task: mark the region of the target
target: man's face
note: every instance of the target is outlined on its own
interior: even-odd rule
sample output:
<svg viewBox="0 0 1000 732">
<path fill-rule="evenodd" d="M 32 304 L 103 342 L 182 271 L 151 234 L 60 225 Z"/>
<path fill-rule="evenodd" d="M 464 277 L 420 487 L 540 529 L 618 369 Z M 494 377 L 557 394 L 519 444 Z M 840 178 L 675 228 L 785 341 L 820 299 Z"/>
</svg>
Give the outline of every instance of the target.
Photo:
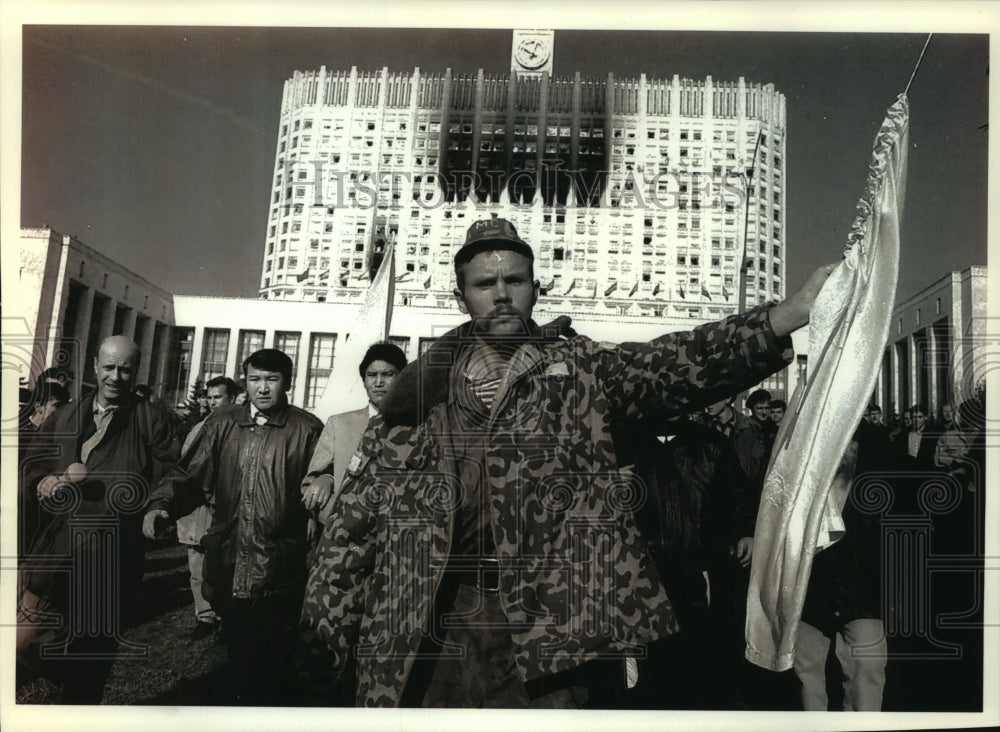
<svg viewBox="0 0 1000 732">
<path fill-rule="evenodd" d="M 95 359 L 94 366 L 98 382 L 97 401 L 103 405 L 120 403 L 128 397 L 138 364 L 138 356 L 134 347 L 129 347 L 121 343 L 112 342 L 102 345 Z"/>
<path fill-rule="evenodd" d="M 519 335 L 527 332 L 527 325 L 538 297 L 539 285 L 538 280 L 532 280 L 532 263 L 526 256 L 516 252 L 501 250 L 482 252 L 471 259 L 464 267 L 464 289 L 453 291 L 462 310 L 479 323 L 479 333 L 493 335 Z"/>
<path fill-rule="evenodd" d="M 368 365 L 364 375 L 363 381 L 369 400 L 373 406 L 380 409 L 381 403 L 394 379 L 398 374 L 396 367 L 383 360 L 377 360 Z"/>
<path fill-rule="evenodd" d="M 729 400 L 723 400 L 712 404 L 707 407 L 706 411 L 710 416 L 715 417 L 721 414 L 730 404 Z"/>
<path fill-rule="evenodd" d="M 954 418 L 954 413 L 952 408 L 950 404 L 946 404 L 941 407 L 942 417 L 944 423 L 949 424 L 953 422 Z"/>
<path fill-rule="evenodd" d="M 913 424 L 910 411 L 905 411 L 902 417 L 903 423 L 906 428 L 910 428 Z"/>
<path fill-rule="evenodd" d="M 210 410 L 213 411 L 224 404 L 231 404 L 233 401 L 224 385 L 210 386 L 207 390 L 207 402 Z"/>
<path fill-rule="evenodd" d="M 881 423 L 881 412 L 878 410 L 871 410 L 868 414 L 868 420 L 870 424 L 877 425 Z"/>
<path fill-rule="evenodd" d="M 926 424 L 926 414 L 920 411 L 913 411 L 911 415 L 913 423 L 913 429 L 918 432 L 922 431 Z"/>
<path fill-rule="evenodd" d="M 776 423 L 780 423 L 785 413 L 785 408 L 780 406 L 770 407 L 770 419 Z"/>
<path fill-rule="evenodd" d="M 284 406 L 287 402 L 285 378 L 280 372 L 261 370 L 251 365 L 248 369 L 246 378 L 247 384 L 247 393 L 252 404 L 260 411 L 267 412 L 277 407 Z"/>
<path fill-rule="evenodd" d="M 764 422 L 768 420 L 770 415 L 770 408 L 768 402 L 764 401 L 765 402 L 758 402 L 751 407 L 751 411 L 755 419 L 756 419 L 760 422 Z"/>
</svg>

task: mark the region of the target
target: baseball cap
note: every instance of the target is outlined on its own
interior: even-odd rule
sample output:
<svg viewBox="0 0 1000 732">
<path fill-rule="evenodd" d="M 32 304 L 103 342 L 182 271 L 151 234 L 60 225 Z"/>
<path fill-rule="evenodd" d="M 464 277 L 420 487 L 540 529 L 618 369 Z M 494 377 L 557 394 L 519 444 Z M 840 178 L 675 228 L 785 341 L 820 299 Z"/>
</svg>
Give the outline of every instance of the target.
<svg viewBox="0 0 1000 732">
<path fill-rule="evenodd" d="M 502 250 L 510 250 L 518 253 L 533 261 L 534 257 L 532 249 L 518 234 L 513 224 L 508 220 L 501 218 L 492 218 L 474 222 L 467 231 L 465 242 L 455 256 L 455 266 L 467 263 L 475 256 L 483 251 Z"/>
</svg>

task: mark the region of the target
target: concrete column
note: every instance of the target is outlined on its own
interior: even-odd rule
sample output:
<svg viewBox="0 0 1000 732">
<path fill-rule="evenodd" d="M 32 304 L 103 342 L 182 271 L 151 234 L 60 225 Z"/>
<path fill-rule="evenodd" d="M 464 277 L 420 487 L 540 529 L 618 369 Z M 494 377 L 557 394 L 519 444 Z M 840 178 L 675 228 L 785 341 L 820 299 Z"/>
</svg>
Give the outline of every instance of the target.
<svg viewBox="0 0 1000 732">
<path fill-rule="evenodd" d="M 134 308 L 128 307 L 126 313 L 123 325 L 123 330 L 122 335 L 132 340 L 136 339 L 135 328 L 137 317 L 137 312 Z"/>
<path fill-rule="evenodd" d="M 290 395 L 290 402 L 299 406 L 303 406 L 305 402 L 305 393 L 309 360 L 312 331 L 305 331 L 300 333 L 300 337 L 297 357 L 294 364 L 295 370 L 294 387 Z"/>
<path fill-rule="evenodd" d="M 195 326 L 191 352 L 191 364 L 185 396 L 189 394 L 196 381 L 201 375 L 203 350 L 204 344 L 204 326 Z"/>
<path fill-rule="evenodd" d="M 153 319 L 151 329 L 154 340 L 157 327 L 162 327 L 163 330 L 157 351 L 152 357 L 155 364 L 155 371 L 151 373 L 151 379 L 150 383 L 157 384 L 157 389 L 153 392 L 162 397 L 164 388 L 164 378 L 166 369 L 167 361 L 170 356 L 170 349 L 173 336 L 173 328 L 161 322 Z M 178 359 L 181 354 L 177 354 Z"/>
<path fill-rule="evenodd" d="M 929 416 L 936 416 L 940 405 L 938 398 L 938 371 L 937 364 L 940 357 L 938 350 L 938 339 L 933 324 L 933 317 L 931 317 L 924 329 L 927 335 L 927 364 L 923 364 L 917 367 L 923 368 L 926 376 L 928 396 L 926 407 Z"/>
<path fill-rule="evenodd" d="M 316 85 L 316 106 L 325 106 L 327 79 L 327 74 L 325 65 L 322 65 L 318 73 Z"/>
<path fill-rule="evenodd" d="M 636 157 L 639 167 L 644 170 L 649 139 L 645 133 L 647 127 L 648 105 L 648 82 L 645 73 L 641 73 L 638 84 L 637 93 L 637 108 L 636 112 L 638 117 L 637 136 L 635 141 Z M 654 139 L 653 144 L 658 146 L 659 141 Z M 642 180 L 649 179 L 644 174 Z M 642 191 L 642 195 L 646 195 L 646 191 Z"/>
<path fill-rule="evenodd" d="M 517 79 L 515 73 L 511 72 L 508 78 L 507 87 L 507 99 L 504 123 L 505 124 L 504 159 L 505 173 L 508 178 L 504 180 L 506 186 L 509 178 L 513 172 L 513 147 L 516 112 Z M 511 201 L 515 200 L 513 191 L 511 191 Z"/>
<path fill-rule="evenodd" d="M 886 374 L 884 366 L 885 361 L 884 357 L 887 352 L 883 351 L 883 358 L 879 363 L 879 370 L 876 384 L 874 397 L 875 403 L 882 407 L 884 418 L 889 417 L 886 413 L 886 397 L 888 390 L 888 385 L 886 382 Z"/>
<path fill-rule="evenodd" d="M 613 137 L 612 133 L 615 121 L 618 117 L 615 110 L 615 86 L 616 82 L 613 73 L 609 72 L 606 81 L 605 94 L 604 139 L 603 171 L 608 171 L 604 186 L 604 193 L 601 204 L 610 207 L 610 192 L 615 174 L 612 165 L 612 153 Z"/>
<path fill-rule="evenodd" d="M 888 345 L 890 356 L 890 373 L 892 382 L 890 394 L 894 409 L 900 416 L 905 408 L 901 405 L 902 393 L 901 385 L 904 375 L 901 373 L 899 360 L 895 342 L 890 341 Z M 886 405 L 883 405 L 883 410 L 887 409 Z M 889 415 L 885 415 L 887 420 Z"/>
<path fill-rule="evenodd" d="M 109 298 L 106 305 L 106 309 L 103 315 L 99 331 L 99 340 L 102 341 L 113 334 L 114 321 L 117 309 L 118 301 L 113 298 Z"/>
<path fill-rule="evenodd" d="M 236 374 L 240 370 L 241 364 L 237 362 L 239 351 L 240 329 L 230 329 L 229 341 L 227 351 L 224 375 L 229 376 Z"/>
<path fill-rule="evenodd" d="M 474 171 L 478 170 L 479 164 L 481 137 L 483 100 L 484 90 L 484 72 L 481 67 L 477 72 L 474 88 L 473 117 L 473 133 L 471 154 L 471 163 L 470 167 Z"/>
<path fill-rule="evenodd" d="M 155 357 L 152 351 L 156 321 L 150 318 L 144 319 L 145 327 L 145 332 L 135 334 L 141 341 L 137 341 L 142 355 L 140 365 L 137 383 L 151 383 L 149 378 Z"/>
<path fill-rule="evenodd" d="M 74 371 L 74 379 L 72 383 L 72 397 L 78 400 L 80 387 L 84 375 L 89 365 L 85 363 L 88 346 L 88 338 L 90 325 L 92 317 L 95 292 L 94 287 L 86 287 L 82 299 L 74 332 L 70 334 L 63 334 L 73 338 L 75 343 L 71 357 L 71 367 Z"/>
<path fill-rule="evenodd" d="M 582 101 L 582 81 L 580 72 L 575 72 L 573 82 L 571 102 L 571 107 L 572 111 L 571 118 L 570 161 L 569 168 L 572 171 L 579 170 L 579 139 L 580 121 Z"/>
</svg>

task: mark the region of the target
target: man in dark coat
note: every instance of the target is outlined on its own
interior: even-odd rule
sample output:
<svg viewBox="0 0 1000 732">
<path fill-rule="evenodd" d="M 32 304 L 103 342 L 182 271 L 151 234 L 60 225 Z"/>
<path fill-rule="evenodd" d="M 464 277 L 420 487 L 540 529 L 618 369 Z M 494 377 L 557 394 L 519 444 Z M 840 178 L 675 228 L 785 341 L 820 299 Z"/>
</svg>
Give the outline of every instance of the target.
<svg viewBox="0 0 1000 732">
<path fill-rule="evenodd" d="M 719 709 L 733 707 L 737 684 L 736 673 L 743 661 L 743 615 L 734 612 L 738 602 L 745 605 L 745 594 L 738 596 L 736 545 L 739 539 L 752 534 L 756 505 L 746 506 L 747 481 L 729 439 L 718 431 L 685 418 L 662 423 L 651 421 L 620 427 L 613 432 L 620 463 L 633 466 L 644 490 L 645 503 L 634 514 L 679 621 L 679 632 L 647 646 L 648 656 L 638 662 L 638 681 L 626 704 L 631 707 L 660 708 Z"/>
<path fill-rule="evenodd" d="M 179 449 L 168 416 L 149 403 L 134 400 L 131 389 L 141 357 L 136 344 L 121 335 L 103 340 L 94 362 L 98 386 L 95 394 L 60 408 L 44 422 L 21 466 L 22 489 L 37 492 L 45 526 L 20 562 L 17 643 L 19 682 L 32 672 L 63 681 L 63 703 L 98 703 L 124 630 L 135 607 L 143 570 L 143 545 L 140 510 L 157 479 L 177 460 Z M 97 635 L 84 634 L 83 628 L 100 628 Z"/>
<path fill-rule="evenodd" d="M 243 365 L 250 400 L 240 407 L 222 407 L 211 414 L 192 448 L 171 473 L 165 476 L 147 505 L 142 531 L 152 539 L 160 521 L 188 513 L 214 490 L 215 518 L 201 542 L 205 551 L 202 592 L 222 618 L 227 650 L 232 665 L 237 704 L 278 705 L 292 702 L 290 672 L 294 649 L 294 629 L 299 615 L 306 576 L 308 508 L 299 489 L 324 424 L 313 415 L 287 402 L 294 364 L 286 354 L 274 349 L 262 349 L 249 356 Z"/>
</svg>

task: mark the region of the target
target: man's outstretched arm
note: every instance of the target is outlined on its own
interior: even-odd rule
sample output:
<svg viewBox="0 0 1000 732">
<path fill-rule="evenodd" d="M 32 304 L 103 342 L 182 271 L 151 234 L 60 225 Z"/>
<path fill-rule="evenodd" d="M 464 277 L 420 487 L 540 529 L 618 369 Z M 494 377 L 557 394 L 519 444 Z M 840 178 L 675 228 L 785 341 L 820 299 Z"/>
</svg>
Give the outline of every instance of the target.
<svg viewBox="0 0 1000 732">
<path fill-rule="evenodd" d="M 840 262 L 819 266 L 799 290 L 771 309 L 769 315 L 772 328 L 776 336 L 781 337 L 789 334 L 808 323 L 810 310 L 823 285 Z"/>
</svg>

